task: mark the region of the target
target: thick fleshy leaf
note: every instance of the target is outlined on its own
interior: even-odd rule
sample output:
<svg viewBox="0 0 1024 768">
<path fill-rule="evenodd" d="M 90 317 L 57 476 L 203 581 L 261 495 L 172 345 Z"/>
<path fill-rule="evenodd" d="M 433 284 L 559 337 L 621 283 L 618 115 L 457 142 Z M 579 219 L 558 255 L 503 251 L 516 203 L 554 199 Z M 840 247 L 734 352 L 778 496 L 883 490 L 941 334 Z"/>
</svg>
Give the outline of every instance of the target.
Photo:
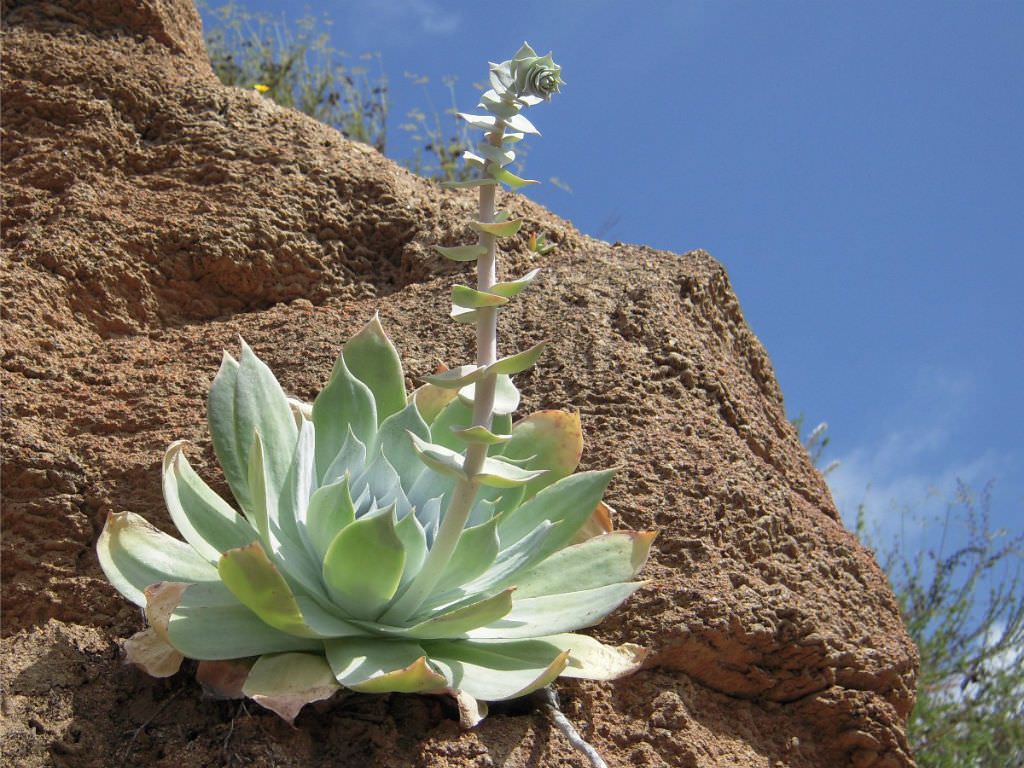
<svg viewBox="0 0 1024 768">
<path fill-rule="evenodd" d="M 519 279 L 506 281 L 502 283 L 497 283 L 490 288 L 490 292 L 498 294 L 500 296 L 506 296 L 510 298 L 519 294 L 531 283 L 537 279 L 537 275 L 541 273 L 541 267 L 535 269 L 531 269 L 523 275 Z"/>
<path fill-rule="evenodd" d="M 593 538 L 583 543 L 566 547 L 554 553 L 522 575 L 517 583 L 517 600 L 532 597 L 584 590 L 632 580 L 639 572 L 648 558 L 650 548 L 656 534 L 648 532 L 621 531 Z"/>
<path fill-rule="evenodd" d="M 560 676 L 605 681 L 614 680 L 637 671 L 642 665 L 648 654 L 648 650 L 636 644 L 628 643 L 617 646 L 606 645 L 589 636 L 572 633 L 547 636 L 545 640 L 560 648 L 567 648 L 570 653 L 569 663 Z"/>
<path fill-rule="evenodd" d="M 265 654 L 254 664 L 243 686 L 243 693 L 262 706 L 275 712 L 291 725 L 304 704 L 328 699 L 341 688 L 335 678 L 330 666 L 322 655 L 303 653 Z"/>
<path fill-rule="evenodd" d="M 491 293 L 479 291 L 463 285 L 454 285 L 451 290 L 452 301 L 454 305 L 471 309 L 489 307 L 497 307 L 508 303 L 508 298 Z"/>
<path fill-rule="evenodd" d="M 471 127 L 486 131 L 491 130 L 495 124 L 495 117 L 487 115 L 477 115 L 458 112 L 457 116 L 468 123 Z"/>
<path fill-rule="evenodd" d="M 481 471 L 474 475 L 474 479 L 484 485 L 497 488 L 513 488 L 524 486 L 532 480 L 541 476 L 547 470 L 526 470 L 497 458 L 488 457 L 484 461 Z"/>
<path fill-rule="evenodd" d="M 323 563 L 323 578 L 334 600 L 355 618 L 375 619 L 398 589 L 405 564 L 405 553 L 402 542 L 395 530 L 394 509 L 388 508 L 380 513 L 358 519 L 341 531 L 330 545 Z"/>
<path fill-rule="evenodd" d="M 268 518 L 271 529 L 279 539 L 285 538 L 297 545 L 304 543 L 308 545 L 304 537 L 304 531 L 300 532 L 297 522 L 307 509 L 312 492 L 316 485 L 314 424 L 305 418 L 301 423 L 295 449 L 282 492 L 277 504 L 274 508 L 268 510 Z"/>
<path fill-rule="evenodd" d="M 175 441 L 168 449 L 163 460 L 163 495 L 172 519 L 178 530 L 195 551 L 209 562 L 214 565 L 225 550 L 249 544 L 258 537 L 256 530 L 194 472 L 183 452 L 185 441 Z"/>
<path fill-rule="evenodd" d="M 484 142 L 477 145 L 477 153 L 482 157 L 499 167 L 503 167 L 511 163 L 515 160 L 515 152 L 513 151 Z"/>
<path fill-rule="evenodd" d="M 480 106 L 503 120 L 507 119 L 519 112 L 519 107 L 504 101 L 502 99 L 495 90 L 489 90 L 482 95 L 481 99 Z"/>
<path fill-rule="evenodd" d="M 486 368 L 472 364 L 467 365 L 461 365 L 446 371 L 425 377 L 426 381 L 434 386 L 445 389 L 459 389 L 480 379 L 486 372 Z"/>
<path fill-rule="evenodd" d="M 500 444 L 506 442 L 510 439 L 510 435 L 496 434 L 483 427 L 478 425 L 472 427 L 463 429 L 453 428 L 452 433 L 461 441 L 468 444 L 477 443 L 477 444 L 494 445 Z"/>
<path fill-rule="evenodd" d="M 508 614 L 513 606 L 511 588 L 496 595 L 444 613 L 403 630 L 404 636 L 420 639 L 450 639 L 464 637 L 471 631 L 483 626 L 492 624 Z"/>
<path fill-rule="evenodd" d="M 520 113 L 511 117 L 506 121 L 508 126 L 515 131 L 527 134 L 540 135 L 540 133 L 530 121 Z"/>
<path fill-rule="evenodd" d="M 464 457 L 459 453 L 444 446 L 434 443 L 427 443 L 414 434 L 408 433 L 417 454 L 426 465 L 440 474 L 458 479 L 465 477 L 463 470 Z"/>
<path fill-rule="evenodd" d="M 139 606 L 146 606 L 144 591 L 148 586 L 161 581 L 184 582 L 217 582 L 218 578 L 216 569 L 187 544 L 171 537 L 157 529 L 140 516 L 130 512 L 110 513 L 97 544 L 97 553 L 102 570 L 112 585 L 129 600 Z"/>
<path fill-rule="evenodd" d="M 427 554 L 427 540 L 425 530 L 415 513 L 410 513 L 399 519 L 395 526 L 395 531 L 402 544 L 406 557 L 399 589 L 403 587 L 420 571 Z"/>
<path fill-rule="evenodd" d="M 434 246 L 435 251 L 444 257 L 453 261 L 461 262 L 474 261 L 487 253 L 487 247 L 477 244 L 471 245 L 456 246 L 450 247 Z"/>
<path fill-rule="evenodd" d="M 329 382 L 316 398 L 313 405 L 313 420 L 316 436 L 316 460 L 318 477 L 324 482 L 328 469 L 342 449 L 349 432 L 365 446 L 372 444 L 377 428 L 377 407 L 371 389 L 348 369 L 346 357 L 343 353 L 337 358 Z"/>
<path fill-rule="evenodd" d="M 472 221 L 469 226 L 476 231 L 498 237 L 507 237 L 515 235 L 520 229 L 522 225 L 522 220 L 517 219 L 505 221 L 497 221 L 492 223 Z"/>
<path fill-rule="evenodd" d="M 526 186 L 540 183 L 537 180 L 525 179 L 518 176 L 507 170 L 507 168 L 500 168 L 494 175 L 495 180 L 506 184 L 514 191 Z"/>
<path fill-rule="evenodd" d="M 559 529 L 558 533 L 547 546 L 564 547 L 590 516 L 613 477 L 614 470 L 580 472 L 563 478 L 540 492 L 517 508 L 506 513 L 499 522 L 498 531 L 503 549 L 527 535 L 545 520 L 555 523 L 564 523 Z"/>
<path fill-rule="evenodd" d="M 446 687 L 446 680 L 426 663 L 426 653 L 418 643 L 409 640 L 372 637 L 362 637 L 327 641 L 325 645 L 327 658 L 338 682 L 349 688 L 368 693 L 379 693 L 392 691 L 409 693 L 436 692 Z"/>
<path fill-rule="evenodd" d="M 344 345 L 343 356 L 350 372 L 367 386 L 372 392 L 376 408 L 376 423 L 381 424 L 387 417 L 404 409 L 407 405 L 403 370 L 398 352 L 383 330 L 377 313 L 371 321 Z"/>
<path fill-rule="evenodd" d="M 348 474 L 341 479 L 328 485 L 322 486 L 313 493 L 303 521 L 307 532 L 307 537 L 316 552 L 318 560 L 322 562 L 331 543 L 342 529 L 355 521 L 355 511 L 350 493 Z"/>
<path fill-rule="evenodd" d="M 499 551 L 499 541 L 496 529 L 498 518 L 492 518 L 485 523 L 463 530 L 456 545 L 455 549 L 433 591 L 436 594 L 441 594 L 477 578 L 493 564 Z"/>
<path fill-rule="evenodd" d="M 498 453 L 507 460 L 519 460 L 528 459 L 522 466 L 526 469 L 548 469 L 549 473 L 532 482 L 527 488 L 526 497 L 530 498 L 543 488 L 564 477 L 571 475 L 578 466 L 583 448 L 583 437 L 579 414 L 556 410 L 547 410 L 531 414 L 513 425 L 511 440 L 499 449 Z"/>
<path fill-rule="evenodd" d="M 509 376 L 503 374 L 496 377 L 496 383 L 494 401 L 492 411 L 497 414 L 512 414 L 518 407 L 521 399 L 519 391 L 512 382 Z M 475 385 L 469 385 L 459 391 L 459 397 L 468 404 L 472 405 L 475 394 Z"/>
<path fill-rule="evenodd" d="M 487 375 L 509 375 L 521 372 L 533 366 L 546 348 L 548 342 L 544 341 L 537 344 L 519 353 L 499 359 L 487 367 Z"/>
<path fill-rule="evenodd" d="M 412 432 L 424 440 L 430 440 L 430 431 L 414 403 L 410 402 L 403 410 L 389 416 L 380 426 L 372 453 L 380 451 L 399 476 L 402 488 L 407 491 L 423 470 L 423 465 L 412 447 L 408 434 Z"/>
<path fill-rule="evenodd" d="M 569 632 L 596 624 L 613 611 L 633 593 L 642 586 L 643 582 L 625 582 L 586 590 L 514 600 L 512 609 L 506 616 L 487 626 L 472 630 L 467 634 L 474 639 L 506 639 L 527 638 Z"/>
<path fill-rule="evenodd" d="M 179 651 L 172 646 L 159 634 L 151 626 L 127 639 L 124 644 L 126 655 L 126 662 L 138 667 L 151 676 L 159 678 L 169 677 L 175 674 L 179 670 L 184 657 Z"/>
<path fill-rule="evenodd" d="M 261 436 L 258 432 L 253 435 L 249 450 L 248 475 L 250 506 L 249 513 L 249 520 L 259 534 L 261 540 L 268 549 L 272 549 L 273 545 L 270 536 L 270 526 L 268 514 L 268 509 L 276 508 L 277 498 L 266 472 L 265 465 L 265 453 Z"/>
<path fill-rule="evenodd" d="M 196 584 L 192 585 L 164 582 L 147 590 L 147 618 L 158 632 L 162 630 L 171 644 L 186 657 L 198 660 L 217 660 L 234 659 L 261 655 L 265 653 L 299 650 L 317 651 L 322 647 L 322 641 L 290 635 L 269 626 L 243 605 L 220 583 Z M 162 620 L 157 613 L 166 614 Z"/>
<path fill-rule="evenodd" d="M 469 309 L 453 305 L 450 314 L 451 319 L 458 323 L 466 325 L 474 325 L 477 323 L 481 313 L 477 310 Z"/>
<path fill-rule="evenodd" d="M 240 445 L 238 439 L 235 416 L 235 393 L 239 368 L 239 364 L 230 354 L 224 351 L 220 368 L 215 377 L 208 395 L 208 423 L 216 456 L 231 490 L 237 501 L 243 510 L 248 510 L 249 506 L 247 474 L 248 448 Z"/>
<path fill-rule="evenodd" d="M 430 425 L 445 406 L 457 397 L 457 392 L 449 390 L 430 384 L 425 384 L 414 391 L 412 398 L 423 420 Z"/>
<path fill-rule="evenodd" d="M 597 506 L 591 516 L 579 530 L 573 538 L 571 543 L 575 544 L 583 542 L 595 537 L 610 533 L 614 530 L 612 517 L 613 509 L 602 500 Z"/>
<path fill-rule="evenodd" d="M 486 163 L 485 159 L 473 152 L 467 150 L 462 153 L 462 157 L 466 164 L 472 167 L 484 167 Z"/>
<path fill-rule="evenodd" d="M 491 644 L 486 645 L 457 640 L 453 641 L 424 641 L 432 662 L 441 668 L 452 687 L 483 701 L 500 701 L 525 695 L 552 682 L 567 667 L 569 650 L 561 651 L 550 643 L 538 642 Z"/>
<path fill-rule="evenodd" d="M 223 584 L 237 600 L 249 609 L 268 625 L 283 632 L 300 637 L 313 638 L 336 637 L 358 633 L 354 626 L 327 612 L 316 603 L 305 596 L 296 596 L 279 570 L 270 560 L 258 542 L 246 547 L 228 551 L 222 556 L 218 569 Z"/>
<path fill-rule="evenodd" d="M 347 475 L 351 478 L 362 472 L 366 464 L 368 453 L 366 445 L 359 440 L 349 428 L 341 448 L 320 479 L 320 485 L 326 485 L 336 482 Z"/>
</svg>

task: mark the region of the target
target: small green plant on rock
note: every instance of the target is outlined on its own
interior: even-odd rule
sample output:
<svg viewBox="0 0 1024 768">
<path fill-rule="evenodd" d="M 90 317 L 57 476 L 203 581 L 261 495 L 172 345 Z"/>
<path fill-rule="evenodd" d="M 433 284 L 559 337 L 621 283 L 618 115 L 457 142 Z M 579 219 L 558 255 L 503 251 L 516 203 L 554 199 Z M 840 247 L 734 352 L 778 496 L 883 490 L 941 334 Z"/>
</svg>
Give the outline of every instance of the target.
<svg viewBox="0 0 1024 768">
<path fill-rule="evenodd" d="M 536 278 L 537 270 L 511 281 L 498 279 L 495 241 L 516 235 L 522 223 L 495 210 L 496 187 L 530 184 L 505 168 L 515 159 L 511 144 L 536 129 L 520 112 L 553 96 L 562 84 L 559 67 L 524 44 L 511 60 L 490 66 L 491 89 L 481 96 L 485 115 L 463 115 L 486 139 L 465 158 L 480 170 L 480 178 L 452 184 L 479 188 L 479 216 L 469 225 L 478 235 L 474 244 L 437 248 L 448 259 L 477 262 L 477 285 L 452 288 L 453 318 L 476 328 L 477 360 L 436 374 L 407 396 L 400 358 L 376 317 L 344 345 L 326 385 L 311 405 L 288 398 L 270 370 L 243 341 L 238 360 L 226 354 L 208 396 L 208 418 L 214 449 L 238 508 L 218 496 L 191 468 L 181 441 L 170 445 L 163 463 L 163 492 L 171 517 L 185 541 L 174 540 L 131 512 L 111 514 L 97 544 L 100 563 L 109 580 L 123 595 L 144 609 L 149 626 L 126 642 L 128 659 L 158 677 L 175 673 L 185 657 L 199 660 L 198 676 L 223 695 L 247 695 L 291 722 L 305 703 L 326 699 L 340 689 L 454 695 L 466 726 L 486 715 L 486 703 L 522 696 L 565 676 L 607 681 L 637 669 L 645 652 L 636 645 L 607 646 L 575 630 L 596 624 L 634 592 L 655 534 L 611 530 L 603 499 L 612 471 L 575 472 L 583 446 L 578 414 L 543 410 L 512 423 L 521 397 L 510 377 L 534 365 L 545 344 L 498 358 L 498 313 Z"/>
</svg>

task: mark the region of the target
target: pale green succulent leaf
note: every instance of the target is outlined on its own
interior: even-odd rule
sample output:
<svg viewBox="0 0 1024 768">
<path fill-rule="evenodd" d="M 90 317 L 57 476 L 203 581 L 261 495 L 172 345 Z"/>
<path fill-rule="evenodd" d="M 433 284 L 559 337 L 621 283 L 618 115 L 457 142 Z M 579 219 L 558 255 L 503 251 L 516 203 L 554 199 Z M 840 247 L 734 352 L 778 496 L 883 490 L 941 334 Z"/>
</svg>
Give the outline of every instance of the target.
<svg viewBox="0 0 1024 768">
<path fill-rule="evenodd" d="M 446 680 L 426 663 L 426 651 L 417 643 L 410 640 L 373 637 L 361 637 L 326 641 L 324 645 L 327 658 L 337 681 L 346 687 L 369 693 L 379 693 L 393 691 L 412 693 L 438 692 L 446 686 Z"/>
<path fill-rule="evenodd" d="M 483 426 L 477 425 L 469 428 L 452 428 L 452 433 L 462 442 L 469 444 L 477 443 L 478 444 L 495 445 L 506 442 L 511 439 L 511 435 L 495 434 Z"/>
<path fill-rule="evenodd" d="M 221 582 L 181 585 L 185 590 L 177 597 L 171 592 L 173 604 L 162 609 L 167 613 L 161 627 L 169 642 L 186 657 L 198 660 L 219 660 L 234 659 L 286 651 L 319 651 L 322 647 L 322 641 L 288 634 L 270 626 L 237 600 Z M 147 618 L 157 628 L 161 620 L 154 616 L 154 602 L 158 602 L 160 589 L 149 591 L 151 599 L 147 607 Z M 161 587 L 174 586 L 171 582 L 164 582 Z"/>
<path fill-rule="evenodd" d="M 523 222 L 519 219 L 514 220 L 498 221 L 491 223 L 474 221 L 470 222 L 470 227 L 476 231 L 498 237 L 507 237 L 515 235 L 520 229 Z"/>
<path fill-rule="evenodd" d="M 613 611 L 633 593 L 642 586 L 642 581 L 612 584 L 592 589 L 514 600 L 512 609 L 506 616 L 487 626 L 469 631 L 469 636 L 474 639 L 509 639 L 526 638 L 568 632 L 596 624 Z"/>
<path fill-rule="evenodd" d="M 512 488 L 523 486 L 531 480 L 541 476 L 547 470 L 526 470 L 497 458 L 488 457 L 484 461 L 481 471 L 474 475 L 474 479 L 484 485 L 497 488 Z"/>
<path fill-rule="evenodd" d="M 313 420 L 316 438 L 316 459 L 318 478 L 325 479 L 328 469 L 340 452 L 350 431 L 364 445 L 371 445 L 377 429 L 377 408 L 372 390 L 351 372 L 344 353 L 337 358 L 328 383 L 315 399 L 313 406 Z"/>
<path fill-rule="evenodd" d="M 323 563 L 323 578 L 334 600 L 353 616 L 362 619 L 373 619 L 379 614 L 398 589 L 405 564 L 406 555 L 401 540 L 395 530 L 394 509 L 388 508 L 377 514 L 360 518 L 342 530 L 330 544 Z"/>
<path fill-rule="evenodd" d="M 218 566 L 218 572 L 225 587 L 245 606 L 271 627 L 295 636 L 311 638 L 335 636 L 356 631 L 353 627 L 323 611 L 313 601 L 305 600 L 302 606 L 287 581 L 257 541 L 248 546 L 228 551 L 222 557 Z"/>
<path fill-rule="evenodd" d="M 477 145 L 477 151 L 479 155 L 500 168 L 514 162 L 515 158 L 515 152 L 511 150 L 496 146 L 486 142 Z"/>
<path fill-rule="evenodd" d="M 539 181 L 522 178 L 504 168 L 500 168 L 494 174 L 494 179 L 509 186 L 514 191 L 521 189 L 523 187 L 540 183 Z"/>
<path fill-rule="evenodd" d="M 164 499 L 173 521 L 178 530 L 197 553 L 214 566 L 223 551 L 250 543 L 259 536 L 251 525 L 205 483 L 194 471 L 184 454 L 185 441 L 175 441 L 168 449 L 164 457 L 162 482 Z"/>
<path fill-rule="evenodd" d="M 493 293 L 511 298 L 517 295 L 529 285 L 537 276 L 541 272 L 540 268 L 535 268 L 522 277 L 515 280 L 496 283 L 490 290 Z"/>
<path fill-rule="evenodd" d="M 139 515 L 130 512 L 110 513 L 97 544 L 97 553 L 102 570 L 112 585 L 129 600 L 140 607 L 146 604 L 144 590 L 149 586 L 160 581 L 185 582 L 218 582 L 217 570 L 190 546 L 158 530 Z"/>
<path fill-rule="evenodd" d="M 494 127 L 496 120 L 494 116 L 490 115 L 478 115 L 458 112 L 457 116 L 466 122 L 469 126 L 485 131 L 489 131 Z"/>
<path fill-rule="evenodd" d="M 435 251 L 447 259 L 458 262 L 475 261 L 487 253 L 487 247 L 477 244 L 454 246 L 449 247 L 441 246 L 434 246 Z"/>
<path fill-rule="evenodd" d="M 298 435 L 298 431 L 286 396 L 270 369 L 259 359 L 243 339 L 236 384 L 234 413 L 237 444 L 247 457 L 251 454 L 251 447 L 257 433 L 265 444 L 273 445 L 273 450 L 264 456 L 264 478 L 271 497 L 276 500 L 280 495 L 290 466 L 292 454 Z"/>
<path fill-rule="evenodd" d="M 274 712 L 291 725 L 305 704 L 328 699 L 341 688 L 324 656 L 316 654 L 292 653 L 262 655 L 252 667 L 242 689 L 244 694 L 262 706 Z"/>
<path fill-rule="evenodd" d="M 268 507 L 276 507 L 277 500 L 269 486 L 270 482 L 265 470 L 265 452 L 263 448 L 261 435 L 256 431 L 249 446 L 248 476 L 250 504 L 249 515 L 249 520 L 260 535 L 260 539 L 268 549 L 273 549 L 269 531 Z"/>
<path fill-rule="evenodd" d="M 430 429 L 421 416 L 414 402 L 410 400 L 409 404 L 400 411 L 389 416 L 380 426 L 372 452 L 380 451 L 397 473 L 402 488 L 407 492 L 423 470 L 423 465 L 412 447 L 408 436 L 410 432 L 425 440 L 430 439 Z"/>
<path fill-rule="evenodd" d="M 313 421 L 302 419 L 292 459 L 278 503 L 268 511 L 268 521 L 271 531 L 280 539 L 285 539 L 297 545 L 301 543 L 312 553 L 312 548 L 305 538 L 305 530 L 298 527 L 298 519 L 308 507 L 310 497 L 316 484 L 315 455 L 315 435 Z"/>
<path fill-rule="evenodd" d="M 496 378 L 494 401 L 492 409 L 494 413 L 503 415 L 512 413 L 518 408 L 521 397 L 519 391 L 512 382 L 509 376 L 505 374 L 499 374 Z M 471 384 L 459 391 L 459 398 L 468 405 L 472 405 L 475 395 L 475 385 Z"/>
<path fill-rule="evenodd" d="M 512 428 L 512 438 L 496 451 L 507 461 L 520 462 L 525 469 L 548 469 L 547 474 L 531 482 L 526 490 L 526 497 L 530 498 L 543 488 L 573 473 L 578 466 L 583 451 L 583 435 L 579 414 L 556 410 L 546 410 L 531 414 L 515 423 Z"/>
<path fill-rule="evenodd" d="M 352 477 L 361 472 L 365 466 L 369 454 L 367 448 L 355 435 L 349 427 L 340 450 L 320 478 L 320 485 L 325 485 L 333 483 L 347 475 Z"/>
<path fill-rule="evenodd" d="M 457 397 L 457 392 L 449 390 L 427 383 L 416 389 L 411 398 L 415 404 L 422 418 L 430 426 L 443 408 Z"/>
<path fill-rule="evenodd" d="M 239 368 L 238 362 L 228 353 L 224 352 L 219 370 L 213 381 L 208 397 L 208 423 L 216 456 L 233 495 L 244 512 L 250 508 L 248 493 L 248 446 L 241 445 L 238 439 L 235 416 L 235 393 Z"/>
<path fill-rule="evenodd" d="M 464 637 L 471 631 L 483 626 L 492 624 L 508 614 L 513 606 L 512 589 L 508 589 L 496 595 L 444 613 L 403 630 L 402 634 L 408 637 L 427 640 L 432 639 L 450 639 Z"/>
<path fill-rule="evenodd" d="M 486 163 L 485 159 L 471 151 L 466 150 L 462 154 L 462 158 L 468 165 L 473 166 L 484 167 Z"/>
<path fill-rule="evenodd" d="M 570 654 L 568 665 L 559 676 L 604 681 L 615 680 L 639 670 L 648 655 L 647 649 L 635 644 L 627 643 L 617 646 L 606 645 L 589 636 L 572 633 L 565 633 L 542 638 L 558 647 L 568 649 Z"/>
<path fill-rule="evenodd" d="M 526 536 L 545 520 L 555 523 L 565 523 L 560 527 L 558 535 L 545 545 L 545 550 L 554 545 L 556 549 L 568 544 L 579 528 L 586 522 L 601 499 L 614 474 L 612 470 L 577 473 L 561 479 L 544 489 L 517 508 L 504 514 L 499 522 L 498 533 L 503 549 Z"/>
<path fill-rule="evenodd" d="M 519 113 L 519 107 L 513 103 L 508 102 L 502 99 L 500 95 L 494 90 L 488 90 L 482 94 L 479 106 L 485 109 L 503 120 L 505 120 Z"/>
<path fill-rule="evenodd" d="M 459 389 L 482 378 L 486 373 L 485 367 L 470 364 L 461 366 L 436 374 L 426 376 L 425 380 L 432 385 L 445 389 Z"/>
<path fill-rule="evenodd" d="M 562 651 L 548 643 L 534 641 L 525 643 L 483 644 L 463 640 L 425 641 L 424 646 L 429 652 L 431 661 L 440 668 L 452 687 L 483 701 L 499 701 L 523 696 L 552 682 L 565 668 L 568 662 L 569 650 Z"/>
<path fill-rule="evenodd" d="M 451 189 L 472 188 L 488 186 L 494 186 L 498 183 L 496 179 L 484 177 L 458 181 L 444 181 L 440 183 L 441 188 Z"/>
<path fill-rule="evenodd" d="M 452 303 L 457 306 L 472 309 L 488 307 L 497 307 L 508 303 L 508 298 L 491 293 L 477 290 L 461 285 L 454 285 L 451 290 Z"/>
<path fill-rule="evenodd" d="M 411 513 L 399 519 L 395 526 L 395 531 L 402 544 L 405 555 L 405 562 L 400 583 L 399 590 L 409 583 L 420 570 L 427 554 L 427 542 L 424 528 L 415 514 Z"/>
<path fill-rule="evenodd" d="M 460 453 L 437 443 L 428 443 L 410 432 L 410 438 L 416 452 L 420 458 L 427 466 L 444 475 L 456 478 L 464 478 L 463 466 L 464 458 Z M 438 420 L 435 420 L 435 429 Z"/>
<path fill-rule="evenodd" d="M 499 541 L 497 533 L 498 518 L 492 518 L 482 524 L 467 528 L 462 531 L 455 549 L 433 591 L 438 595 L 460 586 L 480 576 L 492 565 L 499 551 Z"/>
<path fill-rule="evenodd" d="M 499 359 L 486 368 L 486 375 L 509 375 L 519 373 L 533 366 L 545 349 L 548 344 L 545 340 L 519 353 Z"/>
<path fill-rule="evenodd" d="M 376 409 L 376 423 L 381 424 L 387 417 L 404 409 L 407 404 L 404 375 L 400 358 L 396 349 L 382 328 L 379 317 L 376 313 L 372 320 L 343 346 L 343 356 L 350 372 L 367 386 L 372 393 Z"/>
<path fill-rule="evenodd" d="M 470 309 L 453 305 L 450 314 L 451 319 L 458 323 L 466 325 L 474 325 L 478 322 L 480 315 L 479 310 Z"/>
<path fill-rule="evenodd" d="M 596 588 L 634 579 L 647 560 L 655 534 L 646 532 L 620 531 L 594 537 L 582 543 L 566 547 L 556 552 L 523 574 L 516 583 L 516 600 Z"/>
<path fill-rule="evenodd" d="M 508 127 L 515 131 L 520 132 L 525 134 L 540 135 L 540 131 L 533 125 L 531 121 L 521 114 L 516 114 L 506 120 Z"/>
<path fill-rule="evenodd" d="M 342 479 L 320 487 L 312 495 L 304 519 L 307 535 L 316 552 L 318 560 L 322 562 L 331 543 L 341 530 L 355 521 L 355 511 L 349 487 L 349 477 L 347 473 Z"/>
</svg>

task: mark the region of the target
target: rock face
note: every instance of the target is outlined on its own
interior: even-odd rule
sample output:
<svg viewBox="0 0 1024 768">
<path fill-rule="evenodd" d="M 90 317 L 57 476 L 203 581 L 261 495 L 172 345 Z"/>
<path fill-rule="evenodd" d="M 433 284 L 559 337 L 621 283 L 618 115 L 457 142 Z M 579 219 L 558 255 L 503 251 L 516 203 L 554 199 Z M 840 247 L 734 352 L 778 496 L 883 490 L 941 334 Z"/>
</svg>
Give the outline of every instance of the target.
<svg viewBox="0 0 1024 768">
<path fill-rule="evenodd" d="M 457 268 L 430 255 L 430 244 L 458 242 L 474 203 L 470 195 L 442 191 L 310 119 L 249 93 L 221 87 L 206 62 L 197 14 L 184 0 L 5 0 L 3 38 L 4 304 L 3 637 L 5 754 L 11 765 L 144 766 L 467 766 L 586 765 L 545 720 L 512 704 L 500 709 L 473 732 L 460 732 L 445 701 L 433 697 L 352 695 L 303 712 L 294 731 L 257 705 L 206 701 L 188 673 L 157 681 L 121 664 L 119 642 L 141 626 L 140 615 L 104 581 L 93 550 L 107 512 L 132 510 L 173 531 L 160 496 L 158 465 L 172 439 L 192 440 L 191 460 L 207 478 L 217 478 L 204 421 L 205 395 L 224 348 L 235 349 L 241 333 L 295 396 L 310 398 L 323 383 L 341 343 L 378 309 L 413 378 L 467 357 L 470 335 L 445 319 L 448 287 Z M 543 262 L 542 285 L 503 316 L 508 349 L 551 337 L 553 346 L 536 369 L 520 377 L 525 412 L 548 407 L 579 408 L 588 440 L 584 467 L 622 466 L 608 496 L 622 527 L 660 530 L 644 588 L 593 632 L 604 640 L 646 643 L 652 650 L 647 669 L 615 684 L 560 683 L 564 709 L 612 766 L 910 766 L 903 725 L 913 702 L 916 657 L 881 571 L 841 524 L 830 497 L 788 422 L 767 355 L 746 325 L 723 268 L 704 252 L 677 254 L 593 241 L 525 199 L 506 203 L 560 244 Z M 542 263 L 517 242 L 502 257 L 510 274 Z"/>
</svg>

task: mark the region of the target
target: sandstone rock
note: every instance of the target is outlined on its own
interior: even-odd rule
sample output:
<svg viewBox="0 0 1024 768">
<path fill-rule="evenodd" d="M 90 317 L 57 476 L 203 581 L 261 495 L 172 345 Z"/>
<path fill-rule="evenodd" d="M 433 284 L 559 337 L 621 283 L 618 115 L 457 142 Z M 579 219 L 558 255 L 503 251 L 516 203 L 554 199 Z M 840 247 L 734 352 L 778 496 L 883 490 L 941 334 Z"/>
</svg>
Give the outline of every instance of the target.
<svg viewBox="0 0 1024 768">
<path fill-rule="evenodd" d="M 3 591 L 5 753 L 12 765 L 104 766 L 117 756 L 127 765 L 466 766 L 585 765 L 544 720 L 509 704 L 472 732 L 461 732 L 440 698 L 352 695 L 301 714 L 294 731 L 257 707 L 202 700 L 189 674 L 156 681 L 120 665 L 116 643 L 141 626 L 140 615 L 104 582 L 92 547 L 108 511 L 132 510 L 172 531 L 159 494 L 159 462 L 167 442 L 187 437 L 197 469 L 218 483 L 203 419 L 205 394 L 222 354 L 242 333 L 293 395 L 309 398 L 322 386 L 341 342 L 379 309 L 413 379 L 466 357 L 471 337 L 445 319 L 452 266 L 431 255 L 429 245 L 459 242 L 473 198 L 441 190 L 302 115 L 218 83 L 205 60 L 197 14 L 185 0 L 5 0 L 3 38 L 4 356 Z M 622 527 L 660 530 L 645 588 L 593 632 L 605 640 L 642 642 L 653 649 L 648 669 L 616 684 L 562 684 L 565 710 L 613 766 L 910 766 L 903 726 L 913 701 L 916 656 L 881 571 L 840 522 L 826 487 L 788 424 L 768 356 L 746 325 L 723 268 L 704 252 L 677 254 L 593 241 L 537 206 L 516 198 L 509 205 L 560 245 L 543 261 L 516 243 L 502 257 L 510 273 L 543 264 L 541 284 L 503 317 L 507 349 L 551 337 L 553 346 L 536 369 L 520 377 L 526 408 L 578 408 L 588 437 L 585 467 L 623 466 L 608 495 Z"/>
</svg>

